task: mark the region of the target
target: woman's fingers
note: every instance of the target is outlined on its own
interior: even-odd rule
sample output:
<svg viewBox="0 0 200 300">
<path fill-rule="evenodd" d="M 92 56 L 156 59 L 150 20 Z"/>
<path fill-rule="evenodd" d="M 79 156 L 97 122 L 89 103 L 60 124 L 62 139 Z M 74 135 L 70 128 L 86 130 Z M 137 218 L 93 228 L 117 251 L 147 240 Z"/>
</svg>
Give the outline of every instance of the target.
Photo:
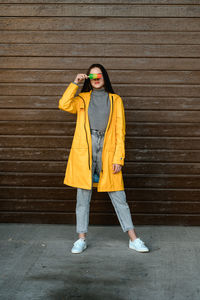
<svg viewBox="0 0 200 300">
<path fill-rule="evenodd" d="M 87 76 L 89 75 L 83 74 L 77 74 L 77 75 L 74 81 L 77 82 L 81 82 L 89 77 Z"/>
<path fill-rule="evenodd" d="M 80 78 L 83 79 L 87 78 L 88 76 L 85 74 L 80 74 Z"/>
<path fill-rule="evenodd" d="M 112 173 L 118 173 L 121 169 L 122 166 L 119 164 L 113 164 L 112 167 L 114 172 Z"/>
</svg>

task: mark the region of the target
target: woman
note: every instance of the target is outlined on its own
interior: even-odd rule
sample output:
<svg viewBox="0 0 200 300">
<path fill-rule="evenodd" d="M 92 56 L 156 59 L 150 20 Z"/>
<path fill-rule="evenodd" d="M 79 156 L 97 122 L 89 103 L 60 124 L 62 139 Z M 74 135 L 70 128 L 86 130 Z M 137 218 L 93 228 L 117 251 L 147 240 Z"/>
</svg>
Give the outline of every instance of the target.
<svg viewBox="0 0 200 300">
<path fill-rule="evenodd" d="M 125 118 L 123 102 L 120 96 L 114 93 L 108 74 L 104 67 L 100 64 L 92 64 L 89 68 L 86 74 L 78 74 L 73 82 L 70 83 L 59 102 L 59 108 L 70 113 L 77 114 L 77 119 L 75 131 L 69 156 L 64 180 L 64 184 L 77 188 L 76 217 L 76 230 L 79 235 L 79 239 L 74 244 L 71 250 L 72 253 L 80 253 L 87 248 L 86 235 L 88 230 L 90 202 L 92 193 L 92 187 L 97 187 L 97 192 L 108 192 L 123 231 L 128 232 L 129 238 L 129 248 L 141 252 L 148 252 L 149 250 L 141 239 L 137 238 L 132 221 L 129 207 L 126 201 L 123 178 L 121 169 L 124 164 L 125 152 Z M 81 92 L 76 97 L 75 95 L 78 89 L 78 83 L 84 82 Z"/>
</svg>

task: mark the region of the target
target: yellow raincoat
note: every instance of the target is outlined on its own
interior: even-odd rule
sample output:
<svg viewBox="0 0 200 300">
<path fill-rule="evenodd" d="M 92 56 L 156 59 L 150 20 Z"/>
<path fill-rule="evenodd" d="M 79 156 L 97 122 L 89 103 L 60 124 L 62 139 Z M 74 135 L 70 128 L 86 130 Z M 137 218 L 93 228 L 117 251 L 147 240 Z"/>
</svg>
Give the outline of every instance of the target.
<svg viewBox="0 0 200 300">
<path fill-rule="evenodd" d="M 116 94 L 109 93 L 110 104 L 110 115 L 105 133 L 102 154 L 102 168 L 100 174 L 98 183 L 94 182 L 92 184 L 92 141 L 88 115 L 88 109 L 92 90 L 89 92 L 84 92 L 80 93 L 75 97 L 78 87 L 75 83 L 71 82 L 65 91 L 59 102 L 59 109 L 66 111 L 73 114 L 77 114 L 76 126 L 66 169 L 64 181 L 63 183 L 70 186 L 85 189 L 92 189 L 92 187 L 97 187 L 97 192 L 103 192 L 124 190 L 124 185 L 122 173 L 122 169 L 119 173 L 113 173 L 112 164 L 119 164 L 124 165 L 125 151 L 125 116 L 123 102 L 120 96 Z"/>
</svg>

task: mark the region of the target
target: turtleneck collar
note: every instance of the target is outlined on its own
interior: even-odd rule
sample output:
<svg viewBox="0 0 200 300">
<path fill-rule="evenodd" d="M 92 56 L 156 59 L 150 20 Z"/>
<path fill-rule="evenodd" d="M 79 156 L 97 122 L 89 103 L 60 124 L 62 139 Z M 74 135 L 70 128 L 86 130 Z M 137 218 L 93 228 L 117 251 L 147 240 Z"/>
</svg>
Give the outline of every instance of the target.
<svg viewBox="0 0 200 300">
<path fill-rule="evenodd" d="M 100 87 L 102 88 L 96 89 L 94 88 L 92 91 L 93 94 L 97 94 L 102 93 L 100 94 L 104 93 L 108 93 L 106 92 L 104 87 Z"/>
</svg>

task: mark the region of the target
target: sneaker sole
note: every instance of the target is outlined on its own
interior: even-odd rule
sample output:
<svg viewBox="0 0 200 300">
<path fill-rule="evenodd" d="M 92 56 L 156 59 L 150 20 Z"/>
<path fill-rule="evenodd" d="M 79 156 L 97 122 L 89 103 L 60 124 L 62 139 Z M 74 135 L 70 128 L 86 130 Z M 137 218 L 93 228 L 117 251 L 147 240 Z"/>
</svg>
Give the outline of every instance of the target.
<svg viewBox="0 0 200 300">
<path fill-rule="evenodd" d="M 149 250 L 138 250 L 129 246 L 129 248 L 138 252 L 145 253 L 149 252 Z"/>
<path fill-rule="evenodd" d="M 87 246 L 83 248 L 83 250 L 78 252 L 73 250 L 73 252 L 71 249 L 71 253 L 76 254 L 82 253 L 87 247 Z"/>
</svg>

